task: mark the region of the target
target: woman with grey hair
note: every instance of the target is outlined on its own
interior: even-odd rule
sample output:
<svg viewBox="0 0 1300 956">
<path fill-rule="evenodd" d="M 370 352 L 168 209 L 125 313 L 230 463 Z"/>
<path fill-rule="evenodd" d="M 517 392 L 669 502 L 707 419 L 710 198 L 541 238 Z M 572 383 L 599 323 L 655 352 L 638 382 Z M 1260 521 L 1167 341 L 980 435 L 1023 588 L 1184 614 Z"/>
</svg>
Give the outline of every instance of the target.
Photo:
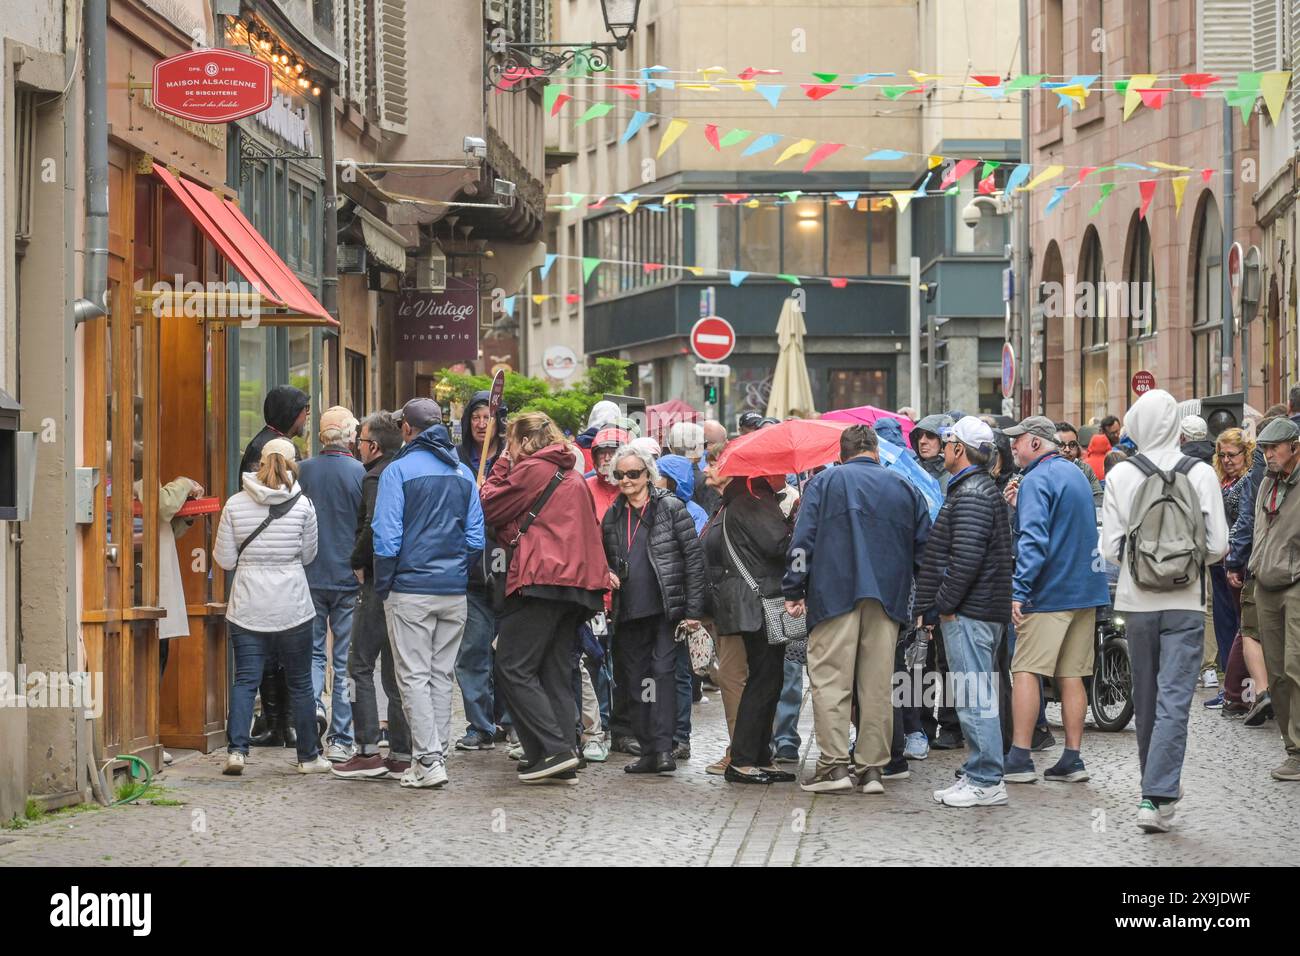
<svg viewBox="0 0 1300 956">
<path fill-rule="evenodd" d="M 641 758 L 623 768 L 629 773 L 671 773 L 677 768 L 672 754 L 675 717 L 676 625 L 696 625 L 704 610 L 704 558 L 692 518 L 681 499 L 654 485 L 659 473 L 652 455 L 625 445 L 615 453 L 612 473 L 621 493 L 606 513 L 601 527 L 615 595 L 613 652 L 616 684 L 621 685 L 632 710 L 632 725 L 641 750 Z"/>
</svg>

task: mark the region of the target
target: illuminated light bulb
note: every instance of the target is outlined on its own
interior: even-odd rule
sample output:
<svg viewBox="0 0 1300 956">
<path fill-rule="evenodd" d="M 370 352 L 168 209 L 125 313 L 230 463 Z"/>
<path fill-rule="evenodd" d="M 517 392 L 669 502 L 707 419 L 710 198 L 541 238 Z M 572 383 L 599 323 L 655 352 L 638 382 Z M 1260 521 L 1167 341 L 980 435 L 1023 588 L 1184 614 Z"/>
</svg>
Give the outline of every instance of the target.
<svg viewBox="0 0 1300 956">
<path fill-rule="evenodd" d="M 298 80 L 298 83 L 301 88 L 306 89 L 309 85 L 309 81 L 304 77 L 300 77 Z"/>
<path fill-rule="evenodd" d="M 318 97 L 321 93 L 321 88 L 318 86 L 312 86 L 312 94 Z"/>
<path fill-rule="evenodd" d="M 297 74 L 301 74 L 304 70 L 306 65 L 300 62 L 295 65 L 294 69 Z"/>
</svg>

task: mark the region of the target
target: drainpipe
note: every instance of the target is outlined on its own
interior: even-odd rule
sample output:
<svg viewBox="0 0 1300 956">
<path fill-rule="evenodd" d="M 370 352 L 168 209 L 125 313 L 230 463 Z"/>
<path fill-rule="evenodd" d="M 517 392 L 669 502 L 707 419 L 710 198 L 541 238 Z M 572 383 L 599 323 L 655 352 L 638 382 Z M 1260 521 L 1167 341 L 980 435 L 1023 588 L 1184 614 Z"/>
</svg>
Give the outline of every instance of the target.
<svg viewBox="0 0 1300 956">
<path fill-rule="evenodd" d="M 1032 414 L 1030 298 L 1032 252 L 1030 247 L 1031 237 L 1030 227 L 1031 193 L 1023 193 L 1018 207 L 1015 278 L 1017 286 L 1012 293 L 1018 301 L 1018 332 L 1019 366 L 1016 383 L 1019 401 L 1020 417 L 1024 418 Z M 1021 75 L 1027 75 L 1031 69 L 1028 45 L 1029 20 L 1028 13 L 1028 0 L 1020 0 L 1020 53 Z M 1024 90 L 1021 108 L 1021 162 L 1030 162 L 1031 146 L 1030 100 L 1029 90 Z"/>
<path fill-rule="evenodd" d="M 85 77 L 85 113 L 86 209 L 83 296 L 72 305 L 75 323 L 107 315 L 108 191 L 106 60 L 107 0 L 86 0 L 84 9 Z"/>
</svg>

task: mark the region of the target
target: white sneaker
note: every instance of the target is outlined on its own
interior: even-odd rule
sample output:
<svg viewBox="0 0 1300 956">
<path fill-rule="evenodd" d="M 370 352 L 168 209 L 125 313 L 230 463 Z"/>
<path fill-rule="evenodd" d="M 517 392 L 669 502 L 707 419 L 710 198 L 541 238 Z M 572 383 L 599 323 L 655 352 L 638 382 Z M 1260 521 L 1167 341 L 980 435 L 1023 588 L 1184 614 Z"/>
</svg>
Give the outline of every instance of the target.
<svg viewBox="0 0 1300 956">
<path fill-rule="evenodd" d="M 164 750 L 163 753 L 163 761 L 164 765 L 171 765 L 173 762 L 173 757 L 171 753 Z"/>
<path fill-rule="evenodd" d="M 327 760 L 333 763 L 342 763 L 346 762 L 356 755 L 358 749 L 353 745 L 347 745 L 331 742 L 326 749 L 324 755 Z"/>
<path fill-rule="evenodd" d="M 522 760 L 524 756 L 524 749 L 522 744 L 514 744 L 507 752 L 508 758 L 515 761 Z"/>
<path fill-rule="evenodd" d="M 944 798 L 949 794 L 958 791 L 966 786 L 966 778 L 963 774 L 949 787 L 939 790 L 933 791 L 932 795 L 935 802 L 940 804 L 944 803 Z"/>
<path fill-rule="evenodd" d="M 313 760 L 305 763 L 300 763 L 296 764 L 298 772 L 303 774 L 322 773 L 329 772 L 332 768 L 332 764 L 322 756 L 318 754 Z"/>
<path fill-rule="evenodd" d="M 998 806 L 1007 804 L 1007 791 L 1004 783 L 1000 782 L 994 787 L 981 787 L 964 780 L 964 786 L 948 793 L 943 798 L 942 803 L 946 806 L 963 808 L 981 806 Z"/>
<path fill-rule="evenodd" d="M 1137 819 L 1137 824 L 1144 832 L 1168 832 L 1176 812 L 1175 803 L 1171 802 L 1162 804 L 1158 807 L 1149 800 L 1143 799 L 1139 805 Z"/>
<path fill-rule="evenodd" d="M 413 760 L 410 766 L 400 779 L 400 786 L 408 788 L 436 788 L 444 785 L 449 781 L 443 760 L 437 760 L 430 766 L 426 766 L 419 760 Z"/>
<path fill-rule="evenodd" d="M 1219 682 L 1217 671 L 1213 668 L 1207 668 L 1203 671 L 1201 683 L 1204 688 L 1218 688 Z"/>
<path fill-rule="evenodd" d="M 588 762 L 599 763 L 607 761 L 609 751 L 609 743 L 601 737 L 590 741 L 583 747 L 583 756 Z"/>
<path fill-rule="evenodd" d="M 244 754 L 237 752 L 230 752 L 227 757 L 222 773 L 226 775 L 236 776 L 241 775 L 245 766 L 246 758 Z"/>
</svg>

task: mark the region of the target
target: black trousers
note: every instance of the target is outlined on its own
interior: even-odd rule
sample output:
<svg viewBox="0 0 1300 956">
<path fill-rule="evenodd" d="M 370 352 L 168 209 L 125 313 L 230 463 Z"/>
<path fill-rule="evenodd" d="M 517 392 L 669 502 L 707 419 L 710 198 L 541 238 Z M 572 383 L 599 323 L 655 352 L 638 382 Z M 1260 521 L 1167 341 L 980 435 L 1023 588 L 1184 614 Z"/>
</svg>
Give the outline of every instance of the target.
<svg viewBox="0 0 1300 956">
<path fill-rule="evenodd" d="M 676 647 L 673 629 L 664 614 L 651 617 L 617 623 L 617 649 L 614 659 L 616 685 L 623 687 L 624 700 L 631 726 L 643 753 L 672 752 L 676 710 Z"/>
<path fill-rule="evenodd" d="M 738 705 L 731 747 L 731 764 L 737 767 L 770 766 L 772 758 L 771 746 L 774 721 L 783 683 L 785 646 L 769 644 L 764 631 L 741 634 L 745 646 L 748 669 L 748 677 Z"/>
<path fill-rule="evenodd" d="M 512 596 L 507 598 L 499 623 L 494 669 L 496 691 L 504 697 L 527 762 L 532 763 L 542 758 L 573 751 L 577 711 L 572 685 L 572 661 L 578 626 L 591 612 L 572 602 Z"/>
<path fill-rule="evenodd" d="M 923 687 L 928 687 L 931 680 L 936 680 L 929 674 L 935 674 L 937 678 L 935 685 L 937 692 L 937 718 L 930 708 L 921 708 L 921 728 L 933 742 L 943 730 L 961 737 L 960 723 L 953 702 L 948 699 L 947 686 L 949 669 L 944 642 L 942 638 L 942 626 L 937 624 L 931 641 L 923 678 Z"/>
</svg>

